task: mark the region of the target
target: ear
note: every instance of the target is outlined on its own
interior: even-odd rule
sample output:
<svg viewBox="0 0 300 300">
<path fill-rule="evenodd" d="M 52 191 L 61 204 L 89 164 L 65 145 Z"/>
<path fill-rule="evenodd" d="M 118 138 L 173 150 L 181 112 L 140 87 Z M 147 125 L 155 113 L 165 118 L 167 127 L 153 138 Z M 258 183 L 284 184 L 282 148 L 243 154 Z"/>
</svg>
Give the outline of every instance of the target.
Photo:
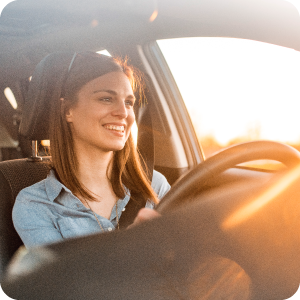
<svg viewBox="0 0 300 300">
<path fill-rule="evenodd" d="M 65 117 L 67 122 L 70 123 L 74 122 L 73 121 L 73 117 L 72 110 L 69 104 L 65 99 L 61 98 L 60 101 L 61 99 L 61 112 L 62 116 L 64 116 Z"/>
<path fill-rule="evenodd" d="M 73 121 L 73 116 L 71 108 L 70 108 L 66 110 L 65 114 L 66 120 L 68 123 L 72 123 Z"/>
</svg>

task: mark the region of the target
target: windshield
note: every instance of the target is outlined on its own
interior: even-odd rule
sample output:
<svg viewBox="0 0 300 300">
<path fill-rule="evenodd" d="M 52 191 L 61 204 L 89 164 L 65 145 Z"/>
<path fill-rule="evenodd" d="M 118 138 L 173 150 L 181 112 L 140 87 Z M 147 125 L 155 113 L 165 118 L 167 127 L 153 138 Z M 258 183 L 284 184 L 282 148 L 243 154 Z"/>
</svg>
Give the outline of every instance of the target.
<svg viewBox="0 0 300 300">
<path fill-rule="evenodd" d="M 300 53 L 294 50 L 274 45 L 254 41 L 229 38 L 186 38 L 157 41 L 160 47 L 178 86 L 190 115 L 193 125 L 206 157 L 210 156 L 221 149 L 237 143 L 255 140 L 272 140 L 286 143 L 300 150 L 300 119 L 299 115 L 300 99 Z"/>
</svg>

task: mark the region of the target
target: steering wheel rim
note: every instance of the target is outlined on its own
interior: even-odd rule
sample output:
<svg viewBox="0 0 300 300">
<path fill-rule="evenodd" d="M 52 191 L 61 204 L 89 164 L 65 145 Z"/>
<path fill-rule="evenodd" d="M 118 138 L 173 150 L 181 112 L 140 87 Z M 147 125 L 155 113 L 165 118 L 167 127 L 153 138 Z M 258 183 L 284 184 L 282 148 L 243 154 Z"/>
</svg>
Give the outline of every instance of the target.
<svg viewBox="0 0 300 300">
<path fill-rule="evenodd" d="M 183 199 L 187 199 L 193 194 L 198 191 L 200 191 L 207 181 L 218 175 L 224 171 L 237 165 L 243 163 L 250 161 L 263 159 L 274 160 L 282 163 L 290 169 L 300 162 L 300 152 L 290 146 L 278 142 L 270 141 L 253 141 L 232 146 L 221 151 L 201 163 L 173 185 L 171 189 L 157 206 L 156 210 L 161 214 L 173 210 L 182 204 Z"/>
</svg>

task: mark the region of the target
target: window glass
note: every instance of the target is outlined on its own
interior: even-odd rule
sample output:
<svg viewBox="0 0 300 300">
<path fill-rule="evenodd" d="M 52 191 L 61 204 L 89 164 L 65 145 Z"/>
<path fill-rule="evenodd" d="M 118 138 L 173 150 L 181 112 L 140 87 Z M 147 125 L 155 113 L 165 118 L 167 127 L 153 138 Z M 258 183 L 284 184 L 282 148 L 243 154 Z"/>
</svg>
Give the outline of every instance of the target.
<svg viewBox="0 0 300 300">
<path fill-rule="evenodd" d="M 158 44 L 162 51 L 179 88 L 188 110 L 197 135 L 206 157 L 210 156 L 221 149 L 237 143 L 255 140 L 272 140 L 287 143 L 300 151 L 300 53 L 294 50 L 274 45 L 254 41 L 229 38 L 181 38 L 183 39 L 160 40 Z M 269 168 L 269 162 L 255 162 Z"/>
</svg>

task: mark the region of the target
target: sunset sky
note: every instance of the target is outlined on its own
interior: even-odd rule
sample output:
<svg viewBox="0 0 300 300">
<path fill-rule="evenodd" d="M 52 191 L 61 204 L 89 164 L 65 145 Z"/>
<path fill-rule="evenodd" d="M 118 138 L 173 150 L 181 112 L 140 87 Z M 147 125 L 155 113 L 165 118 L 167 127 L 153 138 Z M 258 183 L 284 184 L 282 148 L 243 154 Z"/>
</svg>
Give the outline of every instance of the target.
<svg viewBox="0 0 300 300">
<path fill-rule="evenodd" d="M 202 136 L 213 135 L 218 142 L 225 145 L 228 141 L 237 137 L 248 135 L 265 139 L 270 139 L 293 143 L 300 142 L 300 53 L 294 50 L 254 41 L 226 38 L 185 38 L 187 39 L 167 40 L 158 42 L 173 73 L 194 123 L 198 134 Z"/>
</svg>

